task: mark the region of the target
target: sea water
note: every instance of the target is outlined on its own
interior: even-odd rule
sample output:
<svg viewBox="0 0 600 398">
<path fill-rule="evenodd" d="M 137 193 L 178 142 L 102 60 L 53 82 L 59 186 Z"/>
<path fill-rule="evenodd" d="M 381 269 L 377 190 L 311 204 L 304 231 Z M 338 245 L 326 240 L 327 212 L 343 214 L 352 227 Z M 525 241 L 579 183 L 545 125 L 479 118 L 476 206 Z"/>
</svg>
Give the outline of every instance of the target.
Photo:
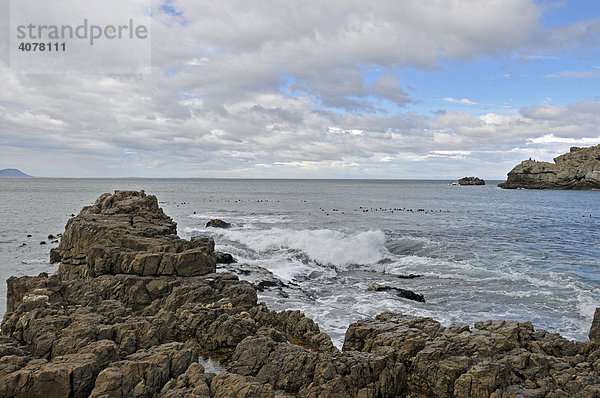
<svg viewBox="0 0 600 398">
<path fill-rule="evenodd" d="M 218 272 L 232 272 L 253 283 L 266 282 L 258 298 L 274 310 L 298 309 L 316 321 L 338 347 L 342 344 L 346 328 L 354 321 L 386 311 L 431 317 L 446 325 L 458 322 L 472 323 L 488 319 L 530 320 L 535 327 L 557 332 L 568 338 L 585 341 L 596 306 L 600 306 L 600 191 L 557 191 L 501 190 L 492 181 L 485 186 L 455 186 L 446 181 L 366 180 L 148 179 L 4 179 L 0 180 L 0 278 L 56 272 L 57 266 L 49 264 L 49 249 L 56 246 L 47 237 L 63 232 L 67 220 L 103 193 L 121 189 L 141 189 L 158 197 L 160 205 L 178 224 L 178 234 L 185 239 L 203 233 L 215 238 L 217 250 L 230 253 L 239 261 L 235 264 L 218 266 Z M 399 298 L 394 290 L 373 292 L 366 289 L 373 283 L 410 290 L 425 297 L 425 303 Z M 206 221 L 218 217 L 233 224 L 230 229 L 205 228 Z M 6 310 L 6 284 L 0 284 L 0 315 Z"/>
</svg>

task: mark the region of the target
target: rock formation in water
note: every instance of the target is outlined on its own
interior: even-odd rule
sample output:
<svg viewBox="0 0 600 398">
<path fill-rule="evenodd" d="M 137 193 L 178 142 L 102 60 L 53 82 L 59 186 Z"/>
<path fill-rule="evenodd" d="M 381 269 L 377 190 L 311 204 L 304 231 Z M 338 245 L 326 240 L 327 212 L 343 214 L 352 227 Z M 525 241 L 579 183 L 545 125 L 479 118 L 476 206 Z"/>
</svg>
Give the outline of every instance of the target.
<svg viewBox="0 0 600 398">
<path fill-rule="evenodd" d="M 231 224 L 220 219 L 212 219 L 208 221 L 205 227 L 222 228 L 230 228 L 231 226 Z"/>
<path fill-rule="evenodd" d="M 53 251 L 54 260 L 61 261 L 57 275 L 8 279 L 8 301 L 0 338 L 0 397 L 353 397 L 456 396 L 491 397 L 599 396 L 600 390 L 600 310 L 596 314 L 590 334 L 591 342 L 573 342 L 544 331 L 535 331 L 530 323 L 491 321 L 477 323 L 473 329 L 466 325 L 443 326 L 430 319 L 387 313 L 351 324 L 341 353 L 315 323 L 297 311 L 274 312 L 258 302 L 255 287 L 229 273 L 215 273 L 214 242 L 207 236 L 186 241 L 175 236 L 176 224 L 159 209 L 156 198 L 140 192 L 118 191 L 113 195 L 106 194 L 69 221 L 58 249 Z M 209 373 L 198 361 L 199 356 L 218 359 L 227 371 L 217 374 Z"/>
<path fill-rule="evenodd" d="M 458 180 L 458 184 L 464 186 L 464 185 L 468 186 L 473 185 L 485 185 L 485 181 L 482 179 L 478 177 L 470 176 L 472 177 L 465 177 Z"/>
<path fill-rule="evenodd" d="M 574 147 L 570 148 L 570 152 L 554 158 L 554 163 L 536 161 L 531 159 L 523 161 L 509 172 L 507 181 L 498 185 L 499 187 L 509 189 L 523 188 L 532 189 L 600 189 L 600 145 L 584 148 Z"/>
</svg>

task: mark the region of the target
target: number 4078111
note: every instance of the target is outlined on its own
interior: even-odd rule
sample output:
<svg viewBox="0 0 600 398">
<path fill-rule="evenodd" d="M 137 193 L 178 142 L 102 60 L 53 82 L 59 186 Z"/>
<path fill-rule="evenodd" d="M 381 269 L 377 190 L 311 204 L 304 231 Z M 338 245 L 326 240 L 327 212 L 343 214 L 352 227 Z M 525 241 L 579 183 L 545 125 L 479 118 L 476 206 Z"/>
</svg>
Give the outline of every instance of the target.
<svg viewBox="0 0 600 398">
<path fill-rule="evenodd" d="M 64 42 L 62 43 L 36 43 L 38 42 L 31 43 L 21 42 L 18 49 L 25 52 L 38 51 L 49 51 L 47 52 L 56 51 L 62 51 L 62 52 L 66 51 L 66 46 Z"/>
</svg>

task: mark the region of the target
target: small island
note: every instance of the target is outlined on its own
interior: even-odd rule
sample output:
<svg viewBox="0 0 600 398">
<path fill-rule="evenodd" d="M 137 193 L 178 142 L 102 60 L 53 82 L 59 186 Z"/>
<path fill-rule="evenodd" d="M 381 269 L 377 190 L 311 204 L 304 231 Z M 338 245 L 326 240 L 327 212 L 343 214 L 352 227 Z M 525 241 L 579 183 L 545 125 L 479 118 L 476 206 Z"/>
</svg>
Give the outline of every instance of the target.
<svg viewBox="0 0 600 398">
<path fill-rule="evenodd" d="M 478 177 L 470 176 L 472 177 L 465 177 L 458 180 L 458 184 L 462 186 L 484 185 L 485 185 L 485 180 L 482 179 Z"/>
<path fill-rule="evenodd" d="M 4 177 L 9 178 L 28 178 L 33 177 L 17 169 L 9 168 L 5 169 L 1 169 L 0 172 L 0 178 Z"/>
<path fill-rule="evenodd" d="M 570 152 L 554 158 L 554 163 L 536 161 L 531 159 L 523 161 L 509 172 L 507 181 L 498 185 L 500 188 L 511 189 L 523 188 L 528 189 L 572 189 L 577 190 L 600 189 L 600 145 L 586 148 L 576 147 L 571 147 Z"/>
</svg>

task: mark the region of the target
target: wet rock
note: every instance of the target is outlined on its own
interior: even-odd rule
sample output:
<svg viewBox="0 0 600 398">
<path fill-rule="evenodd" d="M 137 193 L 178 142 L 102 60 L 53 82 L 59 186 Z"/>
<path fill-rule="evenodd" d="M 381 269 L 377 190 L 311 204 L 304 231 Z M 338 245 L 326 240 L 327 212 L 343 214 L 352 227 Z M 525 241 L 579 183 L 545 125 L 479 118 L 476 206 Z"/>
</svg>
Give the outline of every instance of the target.
<svg viewBox="0 0 600 398">
<path fill-rule="evenodd" d="M 419 302 L 425 302 L 424 296 L 420 294 L 405 289 L 394 287 L 382 285 L 374 283 L 366 289 L 369 291 L 393 291 L 400 297 Z"/>
<path fill-rule="evenodd" d="M 42 241 L 41 240 L 40 245 L 45 245 L 48 243 L 44 241 Z"/>
<path fill-rule="evenodd" d="M 418 274 L 408 274 L 406 275 L 397 275 L 396 277 L 400 279 L 412 279 L 420 277 L 422 277 L 422 275 Z"/>
<path fill-rule="evenodd" d="M 205 227 L 222 228 L 230 228 L 231 226 L 231 224 L 220 219 L 210 219 L 212 220 L 208 221 Z"/>
<path fill-rule="evenodd" d="M 56 236 L 55 236 L 51 234 L 50 233 L 47 237 L 48 240 L 52 240 L 56 239 Z"/>
<path fill-rule="evenodd" d="M 509 189 L 523 188 L 532 189 L 600 189 L 600 145 L 592 147 L 585 148 L 571 147 L 570 152 L 554 158 L 554 163 L 536 161 L 531 159 L 523 161 L 509 172 L 507 181 L 498 185 L 499 187 Z"/>
<path fill-rule="evenodd" d="M 485 185 L 485 181 L 482 179 L 478 177 L 470 176 L 472 177 L 465 177 L 458 180 L 458 184 L 462 186 L 483 185 Z"/>
<path fill-rule="evenodd" d="M 278 280 L 264 280 L 259 282 L 255 285 L 257 290 L 262 293 L 265 289 L 268 289 L 274 287 L 285 287 L 286 285 L 282 282 Z"/>
<path fill-rule="evenodd" d="M 230 254 L 228 253 L 218 252 L 219 251 L 215 252 L 216 259 L 216 263 L 219 264 L 228 264 L 237 263 L 237 260 Z"/>
</svg>

